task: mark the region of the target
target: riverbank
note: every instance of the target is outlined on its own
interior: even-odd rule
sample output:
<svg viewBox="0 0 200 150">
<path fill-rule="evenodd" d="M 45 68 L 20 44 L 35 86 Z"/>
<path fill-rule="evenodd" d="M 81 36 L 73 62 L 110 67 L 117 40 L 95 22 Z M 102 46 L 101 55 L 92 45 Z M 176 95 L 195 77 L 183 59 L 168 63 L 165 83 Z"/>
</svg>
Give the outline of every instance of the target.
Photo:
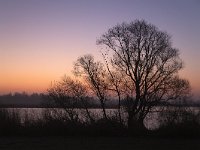
<svg viewBox="0 0 200 150">
<path fill-rule="evenodd" d="M 162 149 L 163 150 L 175 150 L 182 149 L 180 150 L 200 149 L 200 139 L 191 139 L 171 138 L 173 139 L 167 138 L 143 138 L 121 137 L 57 137 L 51 136 L 53 137 L 0 137 L 0 149 L 3 150 L 14 150 L 12 149 L 28 150 L 26 149 L 33 150 L 37 149 L 40 150 L 46 150 L 44 149 L 52 150 L 57 149 L 62 150 L 66 149 L 75 150 L 113 150 L 127 150 L 131 149 L 138 150 L 147 150 L 145 149 L 152 150 L 150 149 L 158 150 Z"/>
</svg>

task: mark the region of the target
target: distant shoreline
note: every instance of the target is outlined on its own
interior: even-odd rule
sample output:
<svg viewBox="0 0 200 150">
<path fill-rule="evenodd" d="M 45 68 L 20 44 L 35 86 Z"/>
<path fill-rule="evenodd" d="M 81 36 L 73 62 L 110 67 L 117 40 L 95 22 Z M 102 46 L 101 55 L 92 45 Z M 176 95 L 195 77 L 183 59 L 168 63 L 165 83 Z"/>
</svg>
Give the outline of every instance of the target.
<svg viewBox="0 0 200 150">
<path fill-rule="evenodd" d="M 63 108 L 61 107 L 55 107 L 51 106 L 53 107 L 48 106 L 36 105 L 0 105 L 0 108 Z M 172 105 L 158 105 L 158 107 L 162 107 L 160 106 L 166 107 L 164 106 L 169 107 L 187 107 L 198 108 L 200 107 L 199 103 L 198 105 L 174 105 L 170 104 Z M 103 109 L 99 106 L 91 106 L 93 107 L 88 107 L 88 109 Z M 118 109 L 118 107 L 116 106 L 107 106 L 106 109 Z M 78 109 L 86 109 L 83 107 L 75 107 Z M 69 106 L 68 108 L 70 108 Z"/>
</svg>

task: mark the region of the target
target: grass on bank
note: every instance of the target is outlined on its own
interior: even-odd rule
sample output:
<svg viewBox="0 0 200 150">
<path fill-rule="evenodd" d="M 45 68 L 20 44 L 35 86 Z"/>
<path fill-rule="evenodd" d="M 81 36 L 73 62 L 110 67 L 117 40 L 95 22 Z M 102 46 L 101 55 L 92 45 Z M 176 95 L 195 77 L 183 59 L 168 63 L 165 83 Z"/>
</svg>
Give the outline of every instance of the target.
<svg viewBox="0 0 200 150">
<path fill-rule="evenodd" d="M 130 137 L 175 137 L 200 137 L 200 115 L 199 111 L 197 112 L 192 111 L 189 109 L 177 108 L 171 109 L 171 108 L 163 112 L 159 113 L 158 117 L 158 121 L 160 124 L 158 128 L 153 130 L 149 130 L 147 129 L 142 131 L 137 129 L 129 130 L 125 124 L 119 123 L 117 119 L 113 117 L 107 120 L 103 119 L 97 119 L 93 122 L 86 121 L 84 122 L 77 119 L 73 121 L 66 117 L 65 118 L 61 117 L 54 117 L 48 113 L 44 113 L 42 119 L 33 119 L 29 117 L 25 113 L 25 117 L 22 122 L 19 111 L 11 111 L 7 109 L 0 109 L 0 136 L 14 136 L 18 135 L 22 136 L 26 135 L 27 136 L 38 136 L 36 135 L 45 136 L 94 136 L 107 136 Z"/>
</svg>

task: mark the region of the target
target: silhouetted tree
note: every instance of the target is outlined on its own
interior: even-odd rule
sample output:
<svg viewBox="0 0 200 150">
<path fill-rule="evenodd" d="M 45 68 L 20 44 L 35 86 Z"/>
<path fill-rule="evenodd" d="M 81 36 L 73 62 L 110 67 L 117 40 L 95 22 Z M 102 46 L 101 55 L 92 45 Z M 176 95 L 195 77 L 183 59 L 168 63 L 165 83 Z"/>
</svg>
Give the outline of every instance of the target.
<svg viewBox="0 0 200 150">
<path fill-rule="evenodd" d="M 87 94 L 88 94 L 87 89 L 80 81 L 71 79 L 70 77 L 64 77 L 60 82 L 56 82 L 49 90 L 48 88 L 48 96 L 51 101 L 52 101 L 54 106 L 61 108 L 63 108 L 67 114 L 67 117 L 72 121 L 78 121 L 79 118 L 78 115 L 79 112 L 75 109 L 80 108 L 85 108 L 86 112 L 87 115 L 91 122 L 95 120 L 91 117 L 90 111 L 89 113 L 88 107 Z"/>
<path fill-rule="evenodd" d="M 123 98 L 124 93 L 126 92 L 124 86 L 124 84 L 126 82 L 122 82 L 125 81 L 123 74 L 122 73 L 117 71 L 115 68 L 111 67 L 110 66 L 107 60 L 107 56 L 103 53 L 102 52 L 103 59 L 104 57 L 105 64 L 107 71 L 107 76 L 108 88 L 109 86 L 108 90 L 112 93 L 110 93 L 113 97 L 113 99 L 116 99 L 117 98 L 118 102 L 118 112 L 119 122 L 122 123 L 123 121 L 121 111 L 121 101 Z M 116 98 L 114 98 L 115 96 Z"/>
<path fill-rule="evenodd" d="M 84 55 L 77 60 L 74 66 L 74 71 L 76 75 L 83 75 L 86 80 L 90 88 L 98 98 L 100 102 L 103 111 L 103 115 L 106 120 L 107 118 L 107 113 L 106 115 L 105 105 L 107 93 L 108 84 L 106 80 L 106 73 L 103 65 L 101 62 L 95 61 L 92 55 Z"/>
<path fill-rule="evenodd" d="M 113 67 L 118 73 L 123 75 L 126 80 L 122 81 L 124 82 L 129 81 L 124 84 L 126 89 L 130 90 L 130 92 L 127 92 L 127 100 L 129 100 L 128 113 L 128 126 L 131 128 L 135 126 L 142 127 L 144 126 L 143 122 L 145 117 L 151 110 L 155 106 L 162 101 L 172 101 L 180 98 L 189 93 L 189 82 L 185 80 L 179 78 L 177 72 L 183 68 L 183 64 L 181 59 L 179 58 L 179 54 L 178 50 L 172 47 L 171 42 L 170 36 L 165 32 L 161 31 L 155 26 L 144 21 L 135 20 L 137 21 L 129 23 L 123 23 L 112 28 L 111 28 L 104 34 L 101 37 L 97 42 L 97 44 L 105 46 L 106 48 L 104 55 L 106 55 L 107 62 L 110 64 L 109 67 Z M 94 77 L 93 82 L 98 81 Z M 94 75 L 93 74 L 93 69 L 90 74 Z M 87 67 L 90 61 L 87 62 Z"/>
</svg>

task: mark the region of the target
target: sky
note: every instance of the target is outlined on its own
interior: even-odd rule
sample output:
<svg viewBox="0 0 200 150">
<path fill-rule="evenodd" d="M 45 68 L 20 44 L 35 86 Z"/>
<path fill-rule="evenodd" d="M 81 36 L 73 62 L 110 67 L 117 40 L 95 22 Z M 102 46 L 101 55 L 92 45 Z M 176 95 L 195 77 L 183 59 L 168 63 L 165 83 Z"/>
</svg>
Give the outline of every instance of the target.
<svg viewBox="0 0 200 150">
<path fill-rule="evenodd" d="M 101 57 L 99 48 L 96 44 L 97 39 L 110 28 L 120 23 L 133 21 L 137 19 L 142 19 L 157 26 L 160 30 L 165 31 L 172 36 L 173 47 L 180 49 L 180 56 L 184 61 L 184 69 L 180 72 L 180 76 L 190 81 L 193 95 L 200 97 L 200 66 L 199 68 L 200 60 L 200 1 L 198 0 L 0 0 L 0 94 L 12 92 L 45 92 L 52 82 L 61 78 L 64 74 L 68 75 L 72 75 L 73 64 L 79 56 L 86 54 L 93 54 L 97 59 Z"/>
</svg>

